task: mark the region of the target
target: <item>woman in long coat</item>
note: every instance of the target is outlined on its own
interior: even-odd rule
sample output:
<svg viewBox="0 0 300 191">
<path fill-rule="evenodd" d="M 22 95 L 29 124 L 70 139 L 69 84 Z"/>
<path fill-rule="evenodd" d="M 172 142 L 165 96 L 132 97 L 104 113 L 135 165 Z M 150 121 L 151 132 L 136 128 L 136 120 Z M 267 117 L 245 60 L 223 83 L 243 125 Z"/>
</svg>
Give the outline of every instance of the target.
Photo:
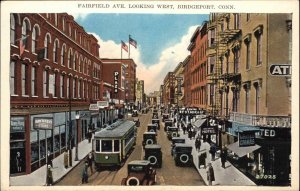
<svg viewBox="0 0 300 191">
<path fill-rule="evenodd" d="M 215 181 L 214 171 L 212 166 L 211 163 L 208 163 L 207 178 L 209 185 L 212 185 L 212 181 Z"/>
</svg>

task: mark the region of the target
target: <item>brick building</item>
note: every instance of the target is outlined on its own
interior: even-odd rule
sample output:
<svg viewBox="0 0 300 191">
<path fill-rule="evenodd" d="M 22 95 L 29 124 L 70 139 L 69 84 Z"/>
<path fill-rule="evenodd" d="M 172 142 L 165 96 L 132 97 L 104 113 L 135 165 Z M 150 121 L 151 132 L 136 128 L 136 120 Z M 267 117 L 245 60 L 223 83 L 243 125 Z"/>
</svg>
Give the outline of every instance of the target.
<svg viewBox="0 0 300 191">
<path fill-rule="evenodd" d="M 163 84 L 164 88 L 163 89 L 163 97 L 164 105 L 166 106 L 170 106 L 170 105 L 175 103 L 175 99 L 174 101 L 175 95 L 175 76 L 173 72 L 168 72 L 164 79 Z"/>
<path fill-rule="evenodd" d="M 10 174 L 20 174 L 29 173 L 44 165 L 47 161 L 46 153 L 50 151 L 50 158 L 54 158 L 64 152 L 67 148 L 84 139 L 89 125 L 99 127 L 98 116 L 92 116 L 89 111 L 89 107 L 90 103 L 95 103 L 100 97 L 100 73 L 99 46 L 96 38 L 92 35 L 86 33 L 83 28 L 74 21 L 74 18 L 66 13 L 54 14 L 11 14 L 10 21 L 10 53 L 11 57 L 10 66 L 11 124 L 10 122 Z M 49 119 L 45 129 L 41 130 L 37 119 Z M 23 162 L 19 169 L 15 164 L 15 158 L 19 154 Z M 76 130 L 76 114 L 80 114 L 79 124 L 80 128 Z"/>
</svg>

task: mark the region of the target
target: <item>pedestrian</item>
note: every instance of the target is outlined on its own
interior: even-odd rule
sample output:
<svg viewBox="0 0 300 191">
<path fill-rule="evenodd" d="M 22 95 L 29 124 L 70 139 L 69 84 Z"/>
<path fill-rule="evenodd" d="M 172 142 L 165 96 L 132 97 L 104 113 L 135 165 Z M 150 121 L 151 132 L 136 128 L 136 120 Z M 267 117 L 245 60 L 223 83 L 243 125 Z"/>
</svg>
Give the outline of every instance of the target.
<svg viewBox="0 0 300 191">
<path fill-rule="evenodd" d="M 198 152 L 200 151 L 201 143 L 201 141 L 199 137 L 197 137 L 195 141 L 195 147 Z"/>
<path fill-rule="evenodd" d="M 88 167 L 88 163 L 86 160 L 84 166 L 82 173 L 82 184 L 87 183 L 88 183 L 88 172 L 87 171 Z"/>
<path fill-rule="evenodd" d="M 88 156 L 87 160 L 88 164 L 88 168 L 89 167 L 92 175 L 93 171 L 93 164 L 94 158 L 93 151 L 89 153 Z"/>
<path fill-rule="evenodd" d="M 209 185 L 212 185 L 212 181 L 215 181 L 214 171 L 211 163 L 208 163 L 207 178 Z"/>
<path fill-rule="evenodd" d="M 190 131 L 192 130 L 188 131 L 188 137 L 191 141 L 192 137 L 192 131 Z"/>
<path fill-rule="evenodd" d="M 206 160 L 207 156 L 206 151 L 202 153 L 198 156 L 198 167 L 200 170 L 201 165 L 204 165 L 204 169 L 206 169 Z"/>
<path fill-rule="evenodd" d="M 16 159 L 15 157 L 16 162 L 17 172 L 21 172 L 22 170 L 22 162 L 23 162 L 21 157 L 20 152 L 17 152 Z"/>
<path fill-rule="evenodd" d="M 182 123 L 183 134 L 187 133 L 186 132 L 186 126 Z"/>
<path fill-rule="evenodd" d="M 222 168 L 225 168 L 225 164 L 227 160 L 227 156 L 228 154 L 226 146 L 221 153 L 221 157 L 220 155 L 221 159 Z"/>
<path fill-rule="evenodd" d="M 68 150 L 65 150 L 64 155 L 64 165 L 66 169 L 69 167 L 68 163 L 69 165 L 68 158 L 69 158 L 68 155 Z"/>
<path fill-rule="evenodd" d="M 92 133 L 91 125 L 88 129 L 88 142 L 91 143 Z"/>
<path fill-rule="evenodd" d="M 50 164 L 52 168 L 53 166 L 53 160 L 51 158 L 51 154 L 50 150 L 48 150 L 47 155 L 47 163 L 49 166 Z"/>
<path fill-rule="evenodd" d="M 216 146 L 213 144 L 211 144 L 209 152 L 211 155 L 211 160 L 214 161 L 215 160 Z"/>
<path fill-rule="evenodd" d="M 47 166 L 47 175 L 46 184 L 47 186 L 51 186 L 53 183 L 53 179 L 52 168 L 50 164 L 48 165 Z"/>
</svg>

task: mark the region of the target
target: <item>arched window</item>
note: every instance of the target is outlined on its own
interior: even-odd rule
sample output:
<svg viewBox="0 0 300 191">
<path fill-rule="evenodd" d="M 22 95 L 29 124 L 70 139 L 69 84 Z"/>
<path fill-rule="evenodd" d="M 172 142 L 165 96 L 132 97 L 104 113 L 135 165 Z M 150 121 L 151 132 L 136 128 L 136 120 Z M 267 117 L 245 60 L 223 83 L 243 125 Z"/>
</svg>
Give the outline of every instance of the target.
<svg viewBox="0 0 300 191">
<path fill-rule="evenodd" d="M 26 18 L 24 18 L 22 25 L 22 37 L 21 41 L 22 39 L 25 46 L 25 49 L 28 49 L 28 40 L 26 40 L 29 34 L 30 28 L 30 24 L 28 19 Z"/>
<path fill-rule="evenodd" d="M 77 52 L 74 53 L 73 62 L 73 69 L 77 71 L 77 60 L 78 56 Z"/>
<path fill-rule="evenodd" d="M 32 53 L 35 53 L 37 48 L 37 43 L 39 32 L 39 28 L 38 26 L 34 26 L 32 32 L 32 42 L 31 46 L 32 48 Z"/>
<path fill-rule="evenodd" d="M 43 95 L 44 97 L 48 97 L 49 95 L 49 71 L 47 68 L 45 71 L 44 69 L 43 80 Z"/>
<path fill-rule="evenodd" d="M 57 63 L 58 61 L 58 51 L 59 43 L 57 39 L 54 41 L 53 52 L 53 62 Z"/>
<path fill-rule="evenodd" d="M 45 51 L 44 58 L 49 59 L 50 44 L 51 42 L 50 34 L 48 32 L 45 37 L 44 43 Z"/>
<path fill-rule="evenodd" d="M 79 60 L 78 68 L 79 72 L 82 72 L 82 62 L 83 60 L 82 55 L 80 55 Z"/>
<path fill-rule="evenodd" d="M 66 45 L 64 44 L 62 45 L 61 54 L 61 65 L 65 66 L 65 55 Z"/>
<path fill-rule="evenodd" d="M 16 20 L 14 15 L 12 13 L 10 16 L 10 42 L 11 44 L 15 44 L 16 42 L 15 43 L 16 39 L 16 30 L 15 32 L 16 28 Z"/>
<path fill-rule="evenodd" d="M 72 60 L 71 62 L 72 58 L 72 50 L 73 49 L 69 48 L 68 55 L 68 68 L 72 68 Z"/>
</svg>

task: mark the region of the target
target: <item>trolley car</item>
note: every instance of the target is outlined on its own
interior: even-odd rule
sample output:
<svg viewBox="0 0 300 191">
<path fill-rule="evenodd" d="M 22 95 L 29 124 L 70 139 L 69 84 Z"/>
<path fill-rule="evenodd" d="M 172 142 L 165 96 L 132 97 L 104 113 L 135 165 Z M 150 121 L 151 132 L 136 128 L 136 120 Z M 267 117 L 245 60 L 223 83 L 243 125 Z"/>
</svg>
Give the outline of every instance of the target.
<svg viewBox="0 0 300 191">
<path fill-rule="evenodd" d="M 93 148 L 95 155 L 94 154 L 95 166 L 98 171 L 103 167 L 120 167 L 124 165 L 125 161 L 130 153 L 133 149 L 136 142 L 136 125 L 133 121 L 125 120 L 119 120 L 106 128 L 96 133 L 93 140 Z"/>
</svg>

